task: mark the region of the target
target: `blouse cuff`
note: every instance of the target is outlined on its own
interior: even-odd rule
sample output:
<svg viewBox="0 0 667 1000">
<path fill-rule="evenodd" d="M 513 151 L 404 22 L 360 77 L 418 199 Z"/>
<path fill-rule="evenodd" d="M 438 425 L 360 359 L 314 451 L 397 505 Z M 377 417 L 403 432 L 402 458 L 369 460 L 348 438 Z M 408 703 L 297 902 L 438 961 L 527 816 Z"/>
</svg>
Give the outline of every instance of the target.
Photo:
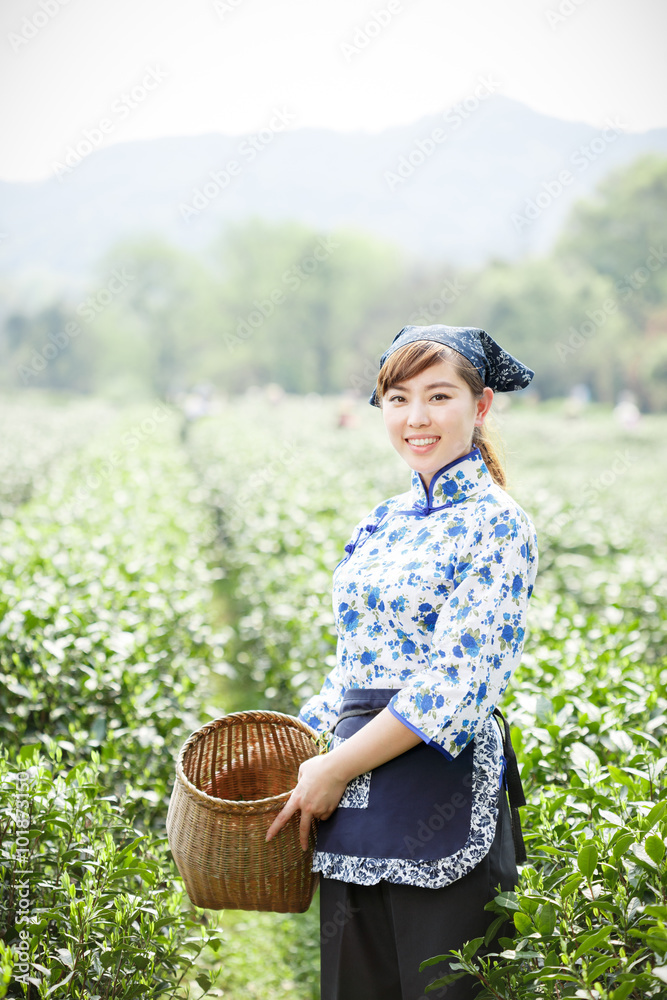
<svg viewBox="0 0 667 1000">
<path fill-rule="evenodd" d="M 450 753 L 443 747 L 411 723 L 395 709 L 390 702 L 387 706 L 390 712 L 409 729 L 420 737 L 426 744 L 430 745 L 436 749 L 449 760 L 454 759 Z"/>
</svg>

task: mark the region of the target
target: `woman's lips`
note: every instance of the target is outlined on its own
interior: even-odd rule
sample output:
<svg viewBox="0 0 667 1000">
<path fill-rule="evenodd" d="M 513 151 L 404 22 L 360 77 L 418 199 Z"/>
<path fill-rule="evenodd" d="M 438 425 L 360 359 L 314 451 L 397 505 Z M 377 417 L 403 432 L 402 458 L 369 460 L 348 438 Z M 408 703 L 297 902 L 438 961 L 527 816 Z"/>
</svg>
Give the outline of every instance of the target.
<svg viewBox="0 0 667 1000">
<path fill-rule="evenodd" d="M 412 450 L 418 453 L 426 453 L 436 446 L 441 438 L 438 437 L 425 435 L 420 437 L 405 438 L 406 442 Z"/>
</svg>

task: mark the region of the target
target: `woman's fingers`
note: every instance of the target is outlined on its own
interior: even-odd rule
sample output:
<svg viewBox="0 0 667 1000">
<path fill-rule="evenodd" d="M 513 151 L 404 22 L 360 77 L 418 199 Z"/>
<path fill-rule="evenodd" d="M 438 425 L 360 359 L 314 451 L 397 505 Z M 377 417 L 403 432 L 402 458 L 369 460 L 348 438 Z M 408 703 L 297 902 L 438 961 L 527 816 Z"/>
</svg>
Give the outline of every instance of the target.
<svg viewBox="0 0 667 1000">
<path fill-rule="evenodd" d="M 295 799 L 295 795 L 292 795 L 281 811 L 276 817 L 266 833 L 265 841 L 267 842 L 273 838 L 286 824 L 299 807 Z"/>
<path fill-rule="evenodd" d="M 347 782 L 330 774 L 325 757 L 313 757 L 300 766 L 297 786 L 293 789 L 290 797 L 267 831 L 265 840 L 269 841 L 284 827 L 298 809 L 301 813 L 299 828 L 299 839 L 304 852 L 308 846 L 311 825 L 313 818 L 324 819 L 329 818 L 337 806 L 345 788 Z"/>
<path fill-rule="evenodd" d="M 301 815 L 299 833 L 301 846 L 303 851 L 307 851 L 308 847 L 311 826 L 312 818 L 312 814 L 302 811 Z"/>
<path fill-rule="evenodd" d="M 293 795 L 274 820 L 267 832 L 265 839 L 266 843 L 273 838 L 289 821 L 291 816 L 301 807 L 297 804 Z M 299 836 L 301 847 L 305 852 L 308 848 L 310 832 L 313 815 L 314 814 L 301 808 L 301 815 L 299 827 Z"/>
</svg>

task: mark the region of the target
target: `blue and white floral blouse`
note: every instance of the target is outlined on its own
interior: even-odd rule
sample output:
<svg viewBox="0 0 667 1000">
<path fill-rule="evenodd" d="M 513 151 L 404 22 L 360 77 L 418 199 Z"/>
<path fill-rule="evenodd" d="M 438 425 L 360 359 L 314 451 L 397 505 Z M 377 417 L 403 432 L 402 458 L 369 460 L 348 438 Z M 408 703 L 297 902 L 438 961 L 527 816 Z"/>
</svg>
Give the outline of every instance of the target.
<svg viewBox="0 0 667 1000">
<path fill-rule="evenodd" d="M 320 733 L 333 728 L 345 693 L 351 689 L 397 689 L 387 706 L 397 718 L 448 759 L 455 759 L 475 736 L 473 817 L 468 842 L 455 856 L 429 862 L 355 857 L 350 859 L 316 850 L 313 868 L 328 876 L 367 884 L 383 879 L 435 886 L 447 884 L 473 868 L 489 851 L 495 830 L 498 783 L 504 761 L 498 727 L 491 715 L 519 662 L 524 641 L 526 612 L 537 572 L 537 546 L 534 525 L 519 505 L 493 480 L 479 450 L 474 450 L 435 473 L 427 492 L 418 473 L 413 472 L 411 489 L 378 505 L 355 527 L 345 556 L 334 572 L 333 600 L 338 638 L 337 662 L 320 689 L 301 709 L 300 718 Z M 363 774 L 351 782 L 338 808 L 345 808 L 346 801 L 367 778 Z"/>
</svg>

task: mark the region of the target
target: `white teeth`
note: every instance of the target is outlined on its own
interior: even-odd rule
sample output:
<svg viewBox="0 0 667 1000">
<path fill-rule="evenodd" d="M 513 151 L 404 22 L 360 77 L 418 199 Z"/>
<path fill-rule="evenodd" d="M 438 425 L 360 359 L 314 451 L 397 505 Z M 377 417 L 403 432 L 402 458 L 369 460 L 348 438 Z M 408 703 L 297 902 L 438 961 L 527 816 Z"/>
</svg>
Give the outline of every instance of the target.
<svg viewBox="0 0 667 1000">
<path fill-rule="evenodd" d="M 423 446 L 431 444 L 436 442 L 439 438 L 426 438 L 422 439 L 409 439 L 410 444 L 417 446 Z"/>
</svg>

